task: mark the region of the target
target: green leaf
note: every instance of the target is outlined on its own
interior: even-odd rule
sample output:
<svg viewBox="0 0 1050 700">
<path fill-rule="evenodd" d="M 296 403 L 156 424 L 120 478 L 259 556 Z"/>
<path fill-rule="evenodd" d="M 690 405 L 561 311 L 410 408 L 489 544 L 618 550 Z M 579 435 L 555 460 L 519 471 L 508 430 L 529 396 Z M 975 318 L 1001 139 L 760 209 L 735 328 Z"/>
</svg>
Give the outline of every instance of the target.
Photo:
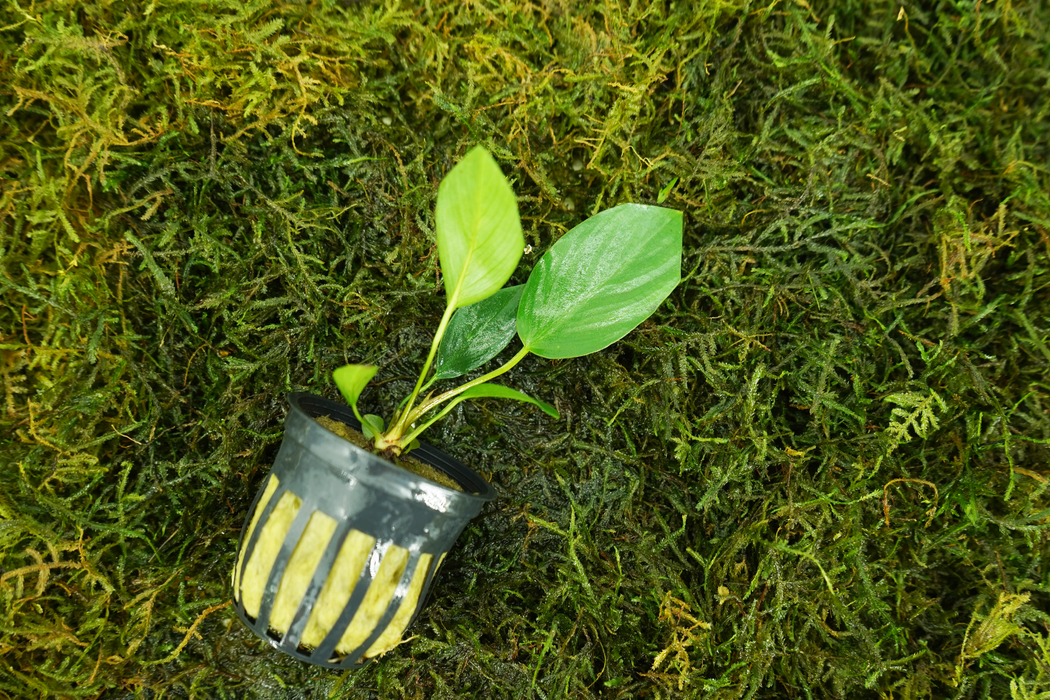
<svg viewBox="0 0 1050 700">
<path fill-rule="evenodd" d="M 525 285 L 517 285 L 502 289 L 486 299 L 455 311 L 442 339 L 435 364 L 435 379 L 446 379 L 460 376 L 482 365 L 500 352 L 515 335 L 518 304 Z"/>
<path fill-rule="evenodd" d="M 547 414 L 555 418 L 560 418 L 559 412 L 551 405 L 533 398 L 519 391 L 504 386 L 487 383 L 483 383 L 469 388 L 460 394 L 450 403 L 449 408 L 464 400 L 472 398 L 499 398 L 512 399 L 534 404 Z"/>
<path fill-rule="evenodd" d="M 485 149 L 476 146 L 448 173 L 439 186 L 436 208 L 436 225 L 439 257 L 449 305 L 459 308 L 473 304 L 493 294 L 505 284 L 516 267 L 525 247 L 515 194 L 498 165 Z"/>
<path fill-rule="evenodd" d="M 377 436 L 382 435 L 384 428 L 384 420 L 379 416 L 372 414 L 366 414 L 362 416 L 361 426 L 362 424 L 362 431 L 366 438 L 373 439 Z"/>
<path fill-rule="evenodd" d="M 370 365 L 346 365 L 337 369 L 333 373 L 333 378 L 337 386 L 359 420 L 364 426 L 365 422 L 356 405 L 361 392 L 377 372 L 378 367 Z"/>
<path fill-rule="evenodd" d="M 472 398 L 507 398 L 532 403 L 549 415 L 555 418 L 560 417 L 558 411 L 551 405 L 533 398 L 519 391 L 495 384 L 483 383 L 466 389 L 449 402 L 441 412 L 425 421 L 421 426 L 417 427 L 405 440 L 413 440 L 430 426 L 445 416 L 457 405 L 463 401 Z"/>
<path fill-rule="evenodd" d="M 526 347 L 535 354 L 551 359 L 581 356 L 600 350 L 623 337 L 654 312 L 680 282 L 682 246 L 682 213 L 671 209 L 635 204 L 625 204 L 601 212 L 577 226 L 559 240 L 541 259 L 526 284 L 517 314 L 518 333 Z"/>
<path fill-rule="evenodd" d="M 675 177 L 663 188 L 659 191 L 657 199 L 657 203 L 662 203 L 666 201 L 671 191 L 675 186 L 678 182 L 679 177 Z"/>
</svg>

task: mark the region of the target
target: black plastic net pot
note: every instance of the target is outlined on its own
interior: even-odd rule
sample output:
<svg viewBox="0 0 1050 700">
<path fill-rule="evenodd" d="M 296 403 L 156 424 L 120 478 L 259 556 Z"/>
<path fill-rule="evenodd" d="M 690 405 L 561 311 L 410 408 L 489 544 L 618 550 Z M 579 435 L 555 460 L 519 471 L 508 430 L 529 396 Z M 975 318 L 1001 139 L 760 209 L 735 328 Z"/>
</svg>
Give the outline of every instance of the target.
<svg viewBox="0 0 1050 700">
<path fill-rule="evenodd" d="M 288 395 L 289 408 L 282 445 L 269 476 L 260 489 L 242 528 L 234 574 L 234 601 L 239 617 L 263 640 L 302 661 L 334 669 L 354 668 L 395 646 L 423 606 L 441 562 L 469 520 L 496 496 L 494 489 L 479 474 L 425 442 L 410 454 L 446 475 L 464 489 L 459 492 L 401 468 L 357 446 L 321 426 L 314 418 L 326 416 L 359 430 L 360 425 L 348 407 L 309 394 L 295 393 Z"/>
</svg>

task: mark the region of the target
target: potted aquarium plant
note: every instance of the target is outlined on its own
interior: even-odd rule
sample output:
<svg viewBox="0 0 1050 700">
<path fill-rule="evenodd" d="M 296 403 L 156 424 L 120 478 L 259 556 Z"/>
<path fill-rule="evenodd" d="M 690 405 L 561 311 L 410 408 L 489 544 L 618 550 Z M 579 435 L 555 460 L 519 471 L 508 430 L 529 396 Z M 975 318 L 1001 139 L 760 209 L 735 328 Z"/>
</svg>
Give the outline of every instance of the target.
<svg viewBox="0 0 1050 700">
<path fill-rule="evenodd" d="M 570 358 L 595 352 L 620 339 L 655 311 L 681 280 L 682 217 L 679 211 L 628 203 L 599 212 L 560 238 L 539 261 L 525 284 L 504 288 L 523 254 L 524 242 L 515 195 L 493 158 L 479 146 L 468 153 L 440 183 L 436 207 L 436 235 L 447 303 L 414 389 L 388 418 L 358 412 L 358 399 L 378 367 L 354 363 L 334 370 L 333 378 L 348 405 L 305 394 L 290 394 L 284 439 L 270 475 L 261 487 L 242 527 L 233 579 L 237 614 L 259 636 L 300 660 L 331 668 L 353 668 L 395 646 L 422 606 L 440 563 L 466 524 L 496 493 L 484 478 L 452 457 L 419 441 L 420 434 L 466 399 L 505 398 L 529 402 L 557 419 L 558 411 L 544 402 L 492 381 L 532 353 L 545 358 Z M 523 347 L 502 366 L 440 393 L 431 387 L 481 367 L 507 346 L 516 333 Z"/>
</svg>

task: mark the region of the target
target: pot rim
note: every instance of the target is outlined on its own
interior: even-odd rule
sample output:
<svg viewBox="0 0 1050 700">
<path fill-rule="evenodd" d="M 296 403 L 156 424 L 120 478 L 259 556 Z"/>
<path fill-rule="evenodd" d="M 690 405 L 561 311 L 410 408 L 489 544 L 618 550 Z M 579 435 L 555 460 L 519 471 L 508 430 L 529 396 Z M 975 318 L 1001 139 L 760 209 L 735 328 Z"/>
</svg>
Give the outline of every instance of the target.
<svg viewBox="0 0 1050 700">
<path fill-rule="evenodd" d="M 457 491 L 418 475 L 358 446 L 327 429 L 314 419 L 319 416 L 324 415 L 348 425 L 356 430 L 361 430 L 360 424 L 348 406 L 305 392 L 291 392 L 286 397 L 290 410 L 342 444 L 371 458 L 372 470 L 380 479 L 397 485 L 399 490 L 418 491 L 422 489 L 428 491 L 438 490 L 450 504 L 457 503 L 477 512 L 485 503 L 495 500 L 497 493 L 491 484 L 473 469 L 441 450 L 420 440 L 420 446 L 412 451 L 412 456 L 447 475 L 465 489 Z M 325 461 L 329 461 L 332 455 L 325 455 Z M 311 449 L 311 445 L 305 444 L 306 449 Z"/>
</svg>

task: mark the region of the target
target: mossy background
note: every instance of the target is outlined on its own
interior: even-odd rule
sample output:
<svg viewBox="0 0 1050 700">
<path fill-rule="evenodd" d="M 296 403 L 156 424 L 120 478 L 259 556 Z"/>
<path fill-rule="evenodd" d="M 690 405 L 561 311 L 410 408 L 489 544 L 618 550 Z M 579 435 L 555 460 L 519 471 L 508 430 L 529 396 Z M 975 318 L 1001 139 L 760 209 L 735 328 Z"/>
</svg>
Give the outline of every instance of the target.
<svg viewBox="0 0 1050 700">
<path fill-rule="evenodd" d="M 1004 0 L 922 2 L 453 0 L 336 2 L 7 0 L 0 8 L 0 581 L 0 698 L 125 698 L 1043 698 L 1050 697 L 1047 530 L 1050 520 L 1050 4 Z M 363 405 L 385 414 L 411 387 L 443 307 L 431 213 L 438 180 L 475 143 L 495 154 L 518 193 L 530 252 L 513 280 L 521 283 L 544 250 L 586 215 L 624 201 L 665 204 L 685 212 L 685 281 L 651 319 L 620 343 L 586 359 L 524 362 L 505 382 L 559 406 L 559 422 L 527 406 L 489 401 L 465 405 L 427 437 L 490 476 L 501 496 L 465 531 L 409 641 L 366 669 L 335 675 L 282 657 L 244 630 L 228 605 L 238 530 L 281 440 L 285 392 L 304 389 L 335 398 L 330 370 L 349 361 L 382 367 Z"/>
</svg>

